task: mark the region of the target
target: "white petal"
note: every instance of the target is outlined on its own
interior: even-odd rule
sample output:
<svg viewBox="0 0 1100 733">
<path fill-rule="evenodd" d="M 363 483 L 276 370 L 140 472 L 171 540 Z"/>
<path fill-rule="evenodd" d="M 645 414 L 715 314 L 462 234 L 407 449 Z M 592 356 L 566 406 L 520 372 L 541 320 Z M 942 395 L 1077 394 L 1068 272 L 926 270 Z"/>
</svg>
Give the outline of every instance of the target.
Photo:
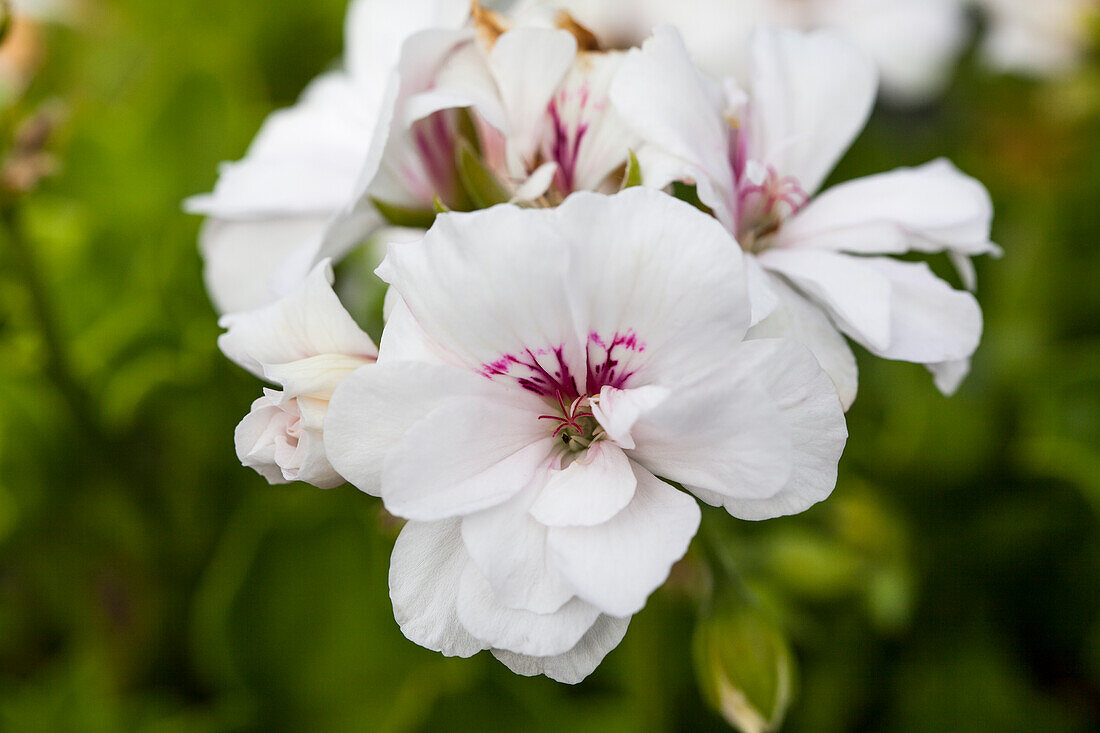
<svg viewBox="0 0 1100 733">
<path fill-rule="evenodd" d="M 723 101 L 719 87 L 695 68 L 678 32 L 669 26 L 657 29 L 641 50 L 630 51 L 611 84 L 610 97 L 625 123 L 648 144 L 680 160 L 684 167 L 682 178 L 691 170 L 697 171 L 697 176 L 706 179 L 717 200 L 707 202 L 727 227 L 732 227 L 734 187 L 733 171 L 729 161 L 730 130 L 723 117 Z"/>
<path fill-rule="evenodd" d="M 286 434 L 286 430 L 293 417 L 277 406 L 266 396 L 254 401 L 249 412 L 235 429 L 234 438 L 237 456 L 244 466 L 253 468 L 271 484 L 288 483 L 275 459 L 275 441 Z"/>
<path fill-rule="evenodd" d="M 870 266 L 866 259 L 836 253 L 806 249 L 770 249 L 756 256 L 762 266 L 785 276 L 803 292 L 827 311 L 841 329 L 871 349 L 884 349 L 889 345 L 891 337 L 890 301 L 891 292 L 889 279 Z"/>
<path fill-rule="evenodd" d="M 231 219 L 286 218 L 297 216 L 329 216 L 346 204 L 351 197 L 359 169 L 366 157 L 376 110 L 362 99 L 346 75 L 338 72 L 324 75 L 312 82 L 295 106 L 272 114 L 263 124 L 243 161 L 222 164 L 214 193 L 189 199 L 184 206 L 191 213 Z"/>
<path fill-rule="evenodd" d="M 310 430 L 302 433 L 298 440 L 298 449 L 297 466 L 284 467 L 283 473 L 286 478 L 307 483 L 321 489 L 329 489 L 343 485 L 345 481 L 328 462 L 322 432 Z"/>
<path fill-rule="evenodd" d="M 655 474 L 680 483 L 738 498 L 765 498 L 775 495 L 788 481 L 791 471 L 792 452 L 791 438 L 776 404 L 758 383 L 749 363 L 743 363 L 736 348 L 731 355 L 711 365 L 710 374 L 675 393 L 672 397 L 641 417 L 635 425 L 633 435 L 637 447 L 629 455 Z"/>
<path fill-rule="evenodd" d="M 231 360 L 259 376 L 264 376 L 263 364 L 283 364 L 324 354 L 338 354 L 363 357 L 372 360 L 377 356 L 377 349 L 368 335 L 361 330 L 340 303 L 331 286 L 333 279 L 331 264 L 327 261 L 317 266 L 307 279 L 293 292 L 274 303 L 256 310 L 223 316 L 219 324 L 228 331 L 218 338 L 218 346 Z"/>
<path fill-rule="evenodd" d="M 511 200 L 515 203 L 524 203 L 533 201 L 543 196 L 549 189 L 558 170 L 558 165 L 552 161 L 539 166 L 515 192 Z"/>
<path fill-rule="evenodd" d="M 775 278 L 767 273 L 761 266 L 755 257 L 747 257 L 744 259 L 749 297 L 752 305 L 751 325 L 755 327 L 773 313 L 780 305 L 780 297 L 776 291 Z"/>
<path fill-rule="evenodd" d="M 384 224 L 381 215 L 372 208 L 343 215 L 337 215 L 327 222 L 320 235 L 297 249 L 277 265 L 271 275 L 271 286 L 273 291 L 281 295 L 289 292 L 299 285 L 318 264 L 326 259 L 338 262 L 354 249 L 368 240 Z"/>
<path fill-rule="evenodd" d="M 578 320 L 578 332 L 588 336 L 590 358 L 599 361 L 593 333 L 606 344 L 615 336 L 636 335 L 636 343 L 615 350 L 617 375 L 634 372 L 636 383 L 658 383 L 670 387 L 691 379 L 743 338 L 750 321 L 750 306 L 740 249 L 719 222 L 686 203 L 646 187 L 635 187 L 611 197 L 582 193 L 572 195 L 554 212 L 571 242 L 569 283 Z"/>
<path fill-rule="evenodd" d="M 989 239 L 993 211 L 989 195 L 980 183 L 958 171 L 950 162 L 939 160 L 917 168 L 901 169 L 840 184 L 819 195 L 779 230 L 777 242 L 779 246 L 808 247 L 866 254 L 881 253 L 901 253 L 911 250 L 926 252 L 952 251 L 972 255 L 998 251 Z"/>
<path fill-rule="evenodd" d="M 789 337 L 808 347 L 821 366 L 831 378 L 838 392 L 843 407 L 846 411 L 855 400 L 858 388 L 858 370 L 855 357 L 846 340 L 819 307 L 809 302 L 779 278 L 769 275 L 771 289 L 779 296 L 780 305 L 769 317 L 751 329 L 748 335 L 749 339 L 762 338 Z"/>
<path fill-rule="evenodd" d="M 505 33 L 498 38 L 490 54 L 490 66 L 497 83 L 503 108 L 507 117 L 505 134 L 508 141 L 508 162 L 514 176 L 525 174 L 533 162 L 549 102 L 571 66 L 577 51 L 576 39 L 568 31 L 530 28 L 519 28 Z"/>
<path fill-rule="evenodd" d="M 492 395 L 484 390 L 490 383 L 482 377 L 463 370 L 445 366 L 410 362 L 372 365 L 354 372 L 343 380 L 331 399 L 324 426 L 329 460 L 348 481 L 367 494 L 381 495 L 383 461 L 411 427 L 449 398 L 461 395 Z"/>
<path fill-rule="evenodd" d="M 641 610 L 649 594 L 664 582 L 673 564 L 684 555 L 698 527 L 701 515 L 697 503 L 690 496 L 671 487 L 636 465 L 637 488 L 632 502 L 607 523 L 591 527 L 554 527 L 548 533 L 549 549 L 563 575 L 576 587 L 578 595 L 609 615 L 628 616 Z"/>
<path fill-rule="evenodd" d="M 887 258 L 868 258 L 865 263 L 890 281 L 891 289 L 890 312 L 892 338 L 888 348 L 870 350 L 885 358 L 922 363 L 950 362 L 968 358 L 978 346 L 982 331 L 982 315 L 980 307 L 971 293 L 954 289 L 934 274 L 926 263 L 901 262 Z"/>
<path fill-rule="evenodd" d="M 807 193 L 815 192 L 864 126 L 875 99 L 877 82 L 874 64 L 864 53 L 837 34 L 826 31 L 805 34 L 790 30 L 762 29 L 755 32 L 750 43 L 751 65 L 751 115 L 748 128 L 750 158 L 774 167 L 782 175 L 794 176 Z"/>
<path fill-rule="evenodd" d="M 493 655 L 513 672 L 525 676 L 545 675 L 555 681 L 567 684 L 577 684 L 593 672 L 607 654 L 619 644 L 625 635 L 630 619 L 601 615 L 575 647 L 564 654 L 545 657 L 535 657 L 497 649 L 492 650 Z"/>
<path fill-rule="evenodd" d="M 630 432 L 639 417 L 665 401 L 672 394 L 669 389 L 655 385 L 648 385 L 632 389 L 617 389 L 607 385 L 601 389 L 598 401 L 591 406 L 592 413 L 609 438 L 623 448 L 633 449 L 635 444 Z"/>
<path fill-rule="evenodd" d="M 946 396 L 952 396 L 958 389 L 970 371 L 971 363 L 969 358 L 958 360 L 925 365 L 933 376 L 936 387 Z"/>
<path fill-rule="evenodd" d="M 430 523 L 408 522 L 403 528 L 394 546 L 389 573 L 389 587 L 395 618 L 405 636 L 415 643 L 448 656 L 468 657 L 489 646 L 471 635 L 459 622 L 456 605 L 462 571 L 470 562 L 461 539 L 458 519 Z"/>
<path fill-rule="evenodd" d="M 212 301 L 219 312 L 226 313 L 249 310 L 272 303 L 279 295 L 273 287 L 272 279 L 281 262 L 320 239 L 327 224 L 326 218 L 275 219 L 264 221 L 239 221 L 210 219 L 205 222 L 200 233 L 200 246 L 204 262 L 204 280 Z"/>
<path fill-rule="evenodd" d="M 349 71 L 358 82 L 376 90 L 384 83 L 384 77 L 398 61 L 402 45 L 411 35 L 428 28 L 458 29 L 468 17 L 470 5 L 466 0 L 403 0 L 399 4 L 388 0 L 356 0 L 349 7 L 346 28 L 346 62 Z"/>
<path fill-rule="evenodd" d="M 339 384 L 346 376 L 365 364 L 373 363 L 373 359 L 339 354 L 324 354 L 283 364 L 263 365 L 263 375 L 265 379 L 282 387 L 283 398 L 290 398 L 305 396 L 327 401 Z"/>
<path fill-rule="evenodd" d="M 553 472 L 530 509 L 531 516 L 544 526 L 590 526 L 606 522 L 629 504 L 635 492 L 636 480 L 629 461 L 620 447 L 602 440 L 596 443 L 562 470 Z"/>
<path fill-rule="evenodd" d="M 545 476 L 539 476 L 532 484 L 511 499 L 498 506 L 464 517 L 462 525 L 463 541 L 474 563 L 489 582 L 498 601 L 506 607 L 540 613 L 554 613 L 576 594 L 548 558 L 546 543 L 547 528 L 535 521 L 528 512 L 533 501 L 546 481 Z"/>
<path fill-rule="evenodd" d="M 547 210 L 523 210 L 509 205 L 478 212 L 441 215 L 421 242 L 392 245 L 378 273 L 398 291 L 425 333 L 449 357 L 475 370 L 493 374 L 492 364 L 509 358 L 538 363 L 552 372 L 561 369 L 550 349 L 562 348 L 564 362 L 575 367 L 583 363 L 581 338 L 575 330 L 566 285 L 570 247 L 557 224 L 554 212 Z"/>
<path fill-rule="evenodd" d="M 581 56 L 573 65 L 551 102 L 550 114 L 554 129 L 544 140 L 543 157 L 559 162 L 568 190 L 583 190 L 607 192 L 618 189 L 621 179 L 612 176 L 627 163 L 630 150 L 638 148 L 642 142 L 623 121 L 610 102 L 609 87 L 627 56 L 624 52 L 612 51 Z"/>
<path fill-rule="evenodd" d="M 445 363 L 438 352 L 437 348 L 430 340 L 416 321 L 402 298 L 392 288 L 387 292 L 386 303 L 389 306 L 385 326 L 380 340 L 378 364 L 407 361 L 441 364 Z"/>
<path fill-rule="evenodd" d="M 395 515 L 422 521 L 429 521 L 468 514 L 500 504 L 516 494 L 533 480 L 539 471 L 548 471 L 544 462 L 555 443 L 529 408 L 478 396 L 450 398 L 410 428 L 385 458 L 382 476 L 382 496 L 387 509 Z"/>
<path fill-rule="evenodd" d="M 562 654 L 574 647 L 592 626 L 600 615 L 599 610 L 578 598 L 574 598 L 553 613 L 541 614 L 508 608 L 495 596 L 492 587 L 473 563 L 469 563 L 463 571 L 458 594 L 458 615 L 462 624 L 471 634 L 492 647 L 527 655 L 546 656 Z"/>
<path fill-rule="evenodd" d="M 844 414 L 833 384 L 809 351 L 803 346 L 789 339 L 764 339 L 745 342 L 740 355 L 741 366 L 754 374 L 778 406 L 793 446 L 791 476 L 779 492 L 765 499 L 724 498 L 722 504 L 732 515 L 742 519 L 758 520 L 799 513 L 829 496 L 835 486 L 838 464 L 847 436 Z"/>
</svg>

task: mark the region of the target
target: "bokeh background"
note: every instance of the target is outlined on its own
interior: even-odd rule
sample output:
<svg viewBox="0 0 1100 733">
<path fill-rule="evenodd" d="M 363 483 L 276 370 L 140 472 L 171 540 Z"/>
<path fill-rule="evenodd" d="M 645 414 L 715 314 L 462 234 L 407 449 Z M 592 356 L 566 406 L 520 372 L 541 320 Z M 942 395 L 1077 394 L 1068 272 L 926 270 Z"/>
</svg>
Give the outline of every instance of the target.
<svg viewBox="0 0 1100 733">
<path fill-rule="evenodd" d="M 196 219 L 181 214 L 180 199 L 211 188 L 218 160 L 239 158 L 267 112 L 292 103 L 307 81 L 339 57 L 344 0 L 261 2 L 249 0 L 107 0 L 85 4 L 81 21 L 40 26 L 40 68 L 26 93 L 0 111 L 4 161 L 56 172 L 26 195 L 3 194 L 0 237 L 0 731 L 505 730 L 726 730 L 699 692 L 691 644 L 697 623 L 714 624 L 698 601 L 708 556 L 696 549 L 635 619 L 625 641 L 582 686 L 514 676 L 487 655 L 450 661 L 407 642 L 394 623 L 386 589 L 387 558 L 398 526 L 354 488 L 271 487 L 235 460 L 231 433 L 260 386 L 216 351 L 217 320 L 202 288 Z M 803 515 L 754 525 L 710 512 L 705 521 L 758 612 L 777 623 L 798 661 L 786 731 L 1089 731 L 1100 722 L 1100 63 L 1045 84 L 992 75 L 970 53 L 944 99 L 916 111 L 881 107 L 833 180 L 948 157 L 987 184 L 996 203 L 995 238 L 1006 249 L 1003 260 L 978 263 L 987 329 L 970 378 L 956 398 L 943 399 L 920 367 L 877 361 L 860 352 L 861 394 L 849 416 L 851 436 L 834 496 Z M 705 632 L 735 646 L 738 630 L 719 626 Z"/>
</svg>

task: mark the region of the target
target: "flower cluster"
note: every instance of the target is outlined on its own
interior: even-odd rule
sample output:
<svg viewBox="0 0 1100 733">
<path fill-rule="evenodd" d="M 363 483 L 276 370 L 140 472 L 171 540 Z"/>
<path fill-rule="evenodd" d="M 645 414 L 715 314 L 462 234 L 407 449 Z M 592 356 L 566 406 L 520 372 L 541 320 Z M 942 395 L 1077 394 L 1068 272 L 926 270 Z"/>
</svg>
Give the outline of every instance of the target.
<svg viewBox="0 0 1100 733">
<path fill-rule="evenodd" d="M 947 254 L 968 289 L 974 286 L 973 256 L 999 252 L 989 240 L 992 208 L 984 187 L 943 160 L 819 189 L 867 119 L 877 92 L 876 62 L 832 31 L 760 30 L 736 37 L 738 70 L 717 74 L 695 27 L 642 26 L 635 37 L 601 21 L 595 4 L 575 17 L 560 3 L 523 3 L 509 16 L 458 0 L 357 1 L 349 14 L 346 66 L 314 81 L 299 104 L 270 118 L 244 160 L 224 167 L 214 193 L 190 200 L 190 209 L 209 216 L 201 237 L 208 285 L 226 331 L 218 343 L 227 357 L 270 383 L 236 431 L 237 456 L 273 483 L 301 480 L 326 489 L 348 481 L 406 521 L 394 547 L 389 582 L 396 620 L 409 640 L 452 657 L 489 651 L 515 672 L 576 683 L 593 671 L 686 551 L 700 523 L 699 501 L 747 521 L 799 513 L 830 495 L 847 436 L 844 413 L 856 396 L 856 362 L 846 336 L 880 357 L 926 364 L 945 393 L 956 389 L 980 340 L 983 319 L 975 298 L 900 253 Z M 332 264 L 358 246 L 378 237 L 390 243 L 376 274 L 387 286 L 385 325 L 378 348 L 336 297 Z"/>
</svg>

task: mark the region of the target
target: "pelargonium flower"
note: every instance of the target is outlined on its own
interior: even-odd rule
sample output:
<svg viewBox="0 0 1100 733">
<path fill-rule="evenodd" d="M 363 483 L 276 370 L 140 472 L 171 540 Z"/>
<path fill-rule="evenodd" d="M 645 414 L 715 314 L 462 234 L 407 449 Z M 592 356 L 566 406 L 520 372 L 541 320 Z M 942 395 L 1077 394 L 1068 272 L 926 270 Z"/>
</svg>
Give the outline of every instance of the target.
<svg viewBox="0 0 1100 733">
<path fill-rule="evenodd" d="M 563 16 L 554 24 L 524 25 L 475 5 L 468 22 L 458 29 L 439 28 L 413 48 L 413 38 L 407 43 L 398 81 L 391 94 L 392 110 L 384 116 L 390 121 L 376 131 L 371 162 L 362 177 L 357 210 L 380 209 L 392 223 L 430 225 L 438 204 L 457 210 L 470 210 L 509 200 L 558 203 L 571 192 L 581 190 L 612 192 L 620 187 L 633 139 L 607 100 L 607 88 L 624 55 L 620 52 L 602 52 L 590 32 Z M 462 146 L 466 146 L 477 162 L 462 164 Z"/>
<path fill-rule="evenodd" d="M 280 389 L 266 389 L 234 432 L 237 453 L 244 466 L 252 467 L 272 484 L 300 480 L 325 489 L 345 483 L 326 458 L 322 426 L 330 398 L 339 383 L 350 373 L 375 361 L 378 352 L 371 338 L 356 325 L 331 288 L 333 273 L 328 260 L 318 265 L 294 291 L 275 302 L 255 310 L 223 316 L 219 324 L 228 330 L 217 341 L 225 356 L 262 379 L 278 385 Z"/>
<path fill-rule="evenodd" d="M 398 4 L 385 0 L 357 0 L 349 7 L 344 68 L 323 74 L 310 85 L 294 107 L 274 113 L 267 119 L 242 161 L 223 165 L 214 192 L 188 199 L 187 211 L 209 217 L 199 239 L 204 258 L 206 285 L 219 312 L 246 310 L 268 303 L 297 285 L 322 258 L 339 258 L 378 227 L 381 220 L 371 209 L 351 211 L 361 170 L 367 162 L 371 139 L 385 105 L 385 90 L 405 40 L 432 26 L 462 23 L 468 4 L 462 0 L 404 0 Z"/>
<path fill-rule="evenodd" d="M 742 259 L 729 233 L 714 219 L 659 191 L 637 187 L 614 196 L 576 192 L 557 209 L 523 209 L 508 204 L 469 214 L 443 214 L 421 242 L 393 245 L 378 272 L 394 292 L 378 364 L 347 376 L 332 396 L 324 434 L 331 464 L 357 488 L 381 497 L 390 513 L 409 519 L 394 548 L 389 582 L 396 617 L 407 638 L 450 656 L 469 656 L 486 648 L 516 672 L 572 683 L 582 680 L 623 637 L 628 623 L 687 549 L 701 516 L 692 495 L 747 520 L 800 512 L 830 494 L 847 433 L 835 389 L 808 350 L 791 340 L 744 340 L 751 316 Z"/>
<path fill-rule="evenodd" d="M 925 364 L 933 371 L 941 391 L 952 393 L 964 376 L 983 329 L 980 306 L 970 293 L 955 290 L 924 265 L 871 255 L 947 252 L 970 288 L 975 283 L 971 256 L 1000 252 L 989 240 L 992 212 L 990 198 L 982 186 L 944 160 L 843 183 L 815 196 L 825 178 L 864 125 L 875 97 L 875 68 L 866 56 L 830 32 L 760 31 L 750 43 L 751 70 L 744 85 L 730 78 L 721 86 L 696 69 L 677 31 L 666 26 L 624 62 L 610 92 L 623 117 L 646 142 L 637 152 L 645 183 L 660 188 L 677 181 L 695 184 L 700 201 L 731 231 L 749 256 L 748 269 L 753 296 L 755 335 L 790 334 L 808 345 L 835 381 L 846 408 L 856 396 L 856 362 L 839 330 L 881 357 Z"/>
<path fill-rule="evenodd" d="M 989 27 L 982 47 L 983 55 L 994 67 L 1040 77 L 1056 75 L 1073 69 L 1082 61 L 1090 44 L 1090 31 L 1100 16 L 1100 8 L 1094 0 L 1050 0 L 1040 3 L 1029 0 L 977 0 L 977 5 L 988 15 Z"/>
<path fill-rule="evenodd" d="M 539 8 L 564 9 L 611 46 L 622 48 L 638 46 L 660 25 L 671 24 L 680 31 L 695 62 L 715 79 L 741 75 L 746 67 L 748 40 L 753 30 L 760 27 L 790 27 L 804 30 L 831 29 L 843 34 L 871 55 L 882 77 L 885 95 L 892 101 L 920 104 L 941 93 L 969 34 L 963 0 L 526 0 L 519 5 L 527 13 Z"/>
</svg>

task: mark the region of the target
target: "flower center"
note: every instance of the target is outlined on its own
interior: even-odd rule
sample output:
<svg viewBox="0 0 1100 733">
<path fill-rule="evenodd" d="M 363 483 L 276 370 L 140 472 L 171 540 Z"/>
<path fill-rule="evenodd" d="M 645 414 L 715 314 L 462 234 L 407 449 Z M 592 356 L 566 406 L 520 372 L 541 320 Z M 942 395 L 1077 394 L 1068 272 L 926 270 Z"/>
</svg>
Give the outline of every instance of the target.
<svg viewBox="0 0 1100 733">
<path fill-rule="evenodd" d="M 745 251 L 756 253 L 768 248 L 772 236 L 777 232 L 784 221 L 805 206 L 809 198 L 797 179 L 792 176 L 780 176 L 774 168 L 769 166 L 766 170 L 761 168 L 754 171 L 746 171 L 738 191 L 738 240 Z"/>
<path fill-rule="evenodd" d="M 586 396 L 579 396 L 571 403 L 567 405 L 562 395 L 558 392 L 555 414 L 540 415 L 538 419 L 550 421 L 553 426 L 553 437 L 560 438 L 567 449 L 573 452 L 585 450 L 606 435 L 590 410 L 590 398 Z"/>
<path fill-rule="evenodd" d="M 605 433 L 592 413 L 592 404 L 598 399 L 603 388 L 627 389 L 630 380 L 643 365 L 647 346 L 631 328 L 604 336 L 595 331 L 589 332 L 583 353 L 567 359 L 565 346 L 524 350 L 505 354 L 492 362 L 481 365 L 479 371 L 484 377 L 495 380 L 508 380 L 530 393 L 539 396 L 550 409 L 537 419 L 546 421 L 552 432 L 570 451 L 581 451 L 604 437 Z"/>
</svg>

